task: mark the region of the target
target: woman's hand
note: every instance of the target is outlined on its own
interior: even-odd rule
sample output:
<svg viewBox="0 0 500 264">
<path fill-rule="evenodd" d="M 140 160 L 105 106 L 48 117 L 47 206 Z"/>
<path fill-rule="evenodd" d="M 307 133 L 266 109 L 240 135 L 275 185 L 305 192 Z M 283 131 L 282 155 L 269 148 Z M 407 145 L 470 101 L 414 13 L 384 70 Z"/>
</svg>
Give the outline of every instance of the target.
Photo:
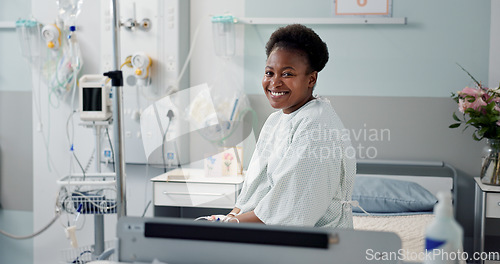
<svg viewBox="0 0 500 264">
<path fill-rule="evenodd" d="M 235 207 L 231 212 L 226 215 L 226 219 L 231 219 L 231 220 L 226 222 L 236 222 L 241 223 L 239 222 L 258 223 L 264 223 L 255 215 L 254 211 L 247 212 L 240 215 L 241 209 Z"/>
<path fill-rule="evenodd" d="M 262 223 L 263 225 L 263 222 L 255 215 L 254 211 L 250 211 L 236 216 L 235 218 L 238 219 L 239 222 L 258 223 Z"/>
<path fill-rule="evenodd" d="M 229 214 L 228 212 L 228 216 L 231 215 L 234 217 L 238 215 L 241 211 L 241 209 L 237 208 L 236 206 Z"/>
</svg>

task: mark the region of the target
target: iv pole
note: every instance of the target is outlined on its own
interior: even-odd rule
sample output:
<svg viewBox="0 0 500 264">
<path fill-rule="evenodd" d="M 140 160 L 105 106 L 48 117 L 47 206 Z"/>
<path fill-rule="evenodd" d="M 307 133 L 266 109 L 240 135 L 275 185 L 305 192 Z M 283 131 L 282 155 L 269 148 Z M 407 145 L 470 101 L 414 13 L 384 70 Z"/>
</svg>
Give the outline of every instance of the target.
<svg viewBox="0 0 500 264">
<path fill-rule="evenodd" d="M 117 217 L 126 216 L 126 203 L 125 182 L 126 184 L 125 173 L 124 150 L 122 112 L 123 114 L 123 108 L 122 104 L 123 98 L 122 88 L 123 84 L 123 76 L 120 70 L 120 59 L 119 32 L 120 28 L 118 0 L 111 0 L 110 4 L 111 16 L 111 24 L 113 51 L 113 71 L 107 72 L 103 74 L 111 79 L 112 84 L 113 116 L 113 126 L 115 153 L 114 159 L 116 174 L 116 187 L 117 191 L 116 206 Z M 94 223 L 95 227 L 94 234 L 94 256 L 98 256 L 104 252 L 104 220 L 103 215 L 96 214 L 94 218 Z M 97 146 L 99 146 L 100 140 L 100 126 L 96 126 L 96 134 Z M 98 158 L 97 165 L 97 171 L 100 172 L 100 161 Z M 100 149 L 96 148 L 96 156 L 99 157 Z"/>
<path fill-rule="evenodd" d="M 125 167 L 124 156 L 123 125 L 122 118 L 123 108 L 122 104 L 123 98 L 122 88 L 123 84 L 123 76 L 120 70 L 120 59 L 119 32 L 120 28 L 118 0 L 111 0 L 110 4 L 111 16 L 111 23 L 113 51 L 113 63 L 112 61 L 113 70 L 102 74 L 111 79 L 112 86 L 113 114 L 113 126 L 115 153 L 114 159 L 116 174 L 116 187 L 117 191 L 116 206 L 117 217 L 126 216 Z M 104 252 L 104 217 L 101 213 L 94 216 L 94 246 L 93 255 L 98 256 Z M 100 138 L 101 126 L 96 125 L 96 140 L 97 172 L 101 172 L 100 165 Z"/>
<path fill-rule="evenodd" d="M 115 151 L 118 155 L 114 157 L 115 163 L 119 166 L 116 166 L 117 188 L 117 214 L 118 218 L 126 216 L 126 197 L 124 149 L 123 118 L 123 107 L 122 103 L 123 99 L 123 93 L 122 89 L 123 83 L 123 78 L 122 73 L 120 70 L 120 41 L 119 37 L 120 23 L 118 0 L 111 0 L 112 19 L 111 28 L 113 35 L 112 34 L 113 52 L 113 64 L 112 64 L 114 71 L 106 73 L 104 73 L 112 79 L 113 101 L 113 128 Z"/>
</svg>

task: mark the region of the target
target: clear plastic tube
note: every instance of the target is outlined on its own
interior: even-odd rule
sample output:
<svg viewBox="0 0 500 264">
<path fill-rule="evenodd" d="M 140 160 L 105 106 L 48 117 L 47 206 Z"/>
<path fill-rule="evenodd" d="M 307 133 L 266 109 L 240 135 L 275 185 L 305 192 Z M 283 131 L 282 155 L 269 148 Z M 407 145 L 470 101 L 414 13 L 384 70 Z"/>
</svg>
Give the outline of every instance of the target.
<svg viewBox="0 0 500 264">
<path fill-rule="evenodd" d="M 224 57 L 231 57 L 235 55 L 235 38 L 234 21 L 234 17 L 230 15 L 226 15 L 222 16 L 216 16 L 212 17 L 212 29 L 214 44 L 215 52 L 217 56 Z"/>
<path fill-rule="evenodd" d="M 34 63 L 36 59 L 40 56 L 40 24 L 34 20 L 29 20 L 21 19 L 16 21 L 16 29 L 21 49 L 21 53 L 30 63 Z"/>
</svg>

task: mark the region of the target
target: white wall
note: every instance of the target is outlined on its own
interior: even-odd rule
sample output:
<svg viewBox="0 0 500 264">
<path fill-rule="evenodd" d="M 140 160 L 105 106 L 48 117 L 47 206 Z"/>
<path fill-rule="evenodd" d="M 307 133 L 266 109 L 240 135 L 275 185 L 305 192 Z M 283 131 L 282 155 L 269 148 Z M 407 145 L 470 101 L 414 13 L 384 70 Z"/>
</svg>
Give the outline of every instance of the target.
<svg viewBox="0 0 500 264">
<path fill-rule="evenodd" d="M 230 68 L 223 68 L 226 60 L 215 55 L 212 39 L 212 29 L 211 16 L 222 15 L 229 13 L 234 16 L 239 17 L 244 16 L 244 6 L 243 1 L 213 0 L 209 1 L 203 0 L 191 0 L 191 39 L 193 39 L 195 30 L 199 26 L 199 32 L 197 40 L 195 44 L 190 66 L 191 78 L 191 84 L 192 86 L 207 82 L 212 83 L 217 78 L 228 78 L 229 73 L 233 79 L 243 80 L 243 75 L 244 25 L 235 25 L 236 35 L 236 55 L 229 60 Z"/>
<path fill-rule="evenodd" d="M 490 45 L 489 68 L 489 84 L 488 82 L 489 87 L 494 88 L 499 87 L 500 79 L 500 49 L 497 47 L 500 47 L 500 17 L 498 17 L 498 13 L 500 10 L 500 1 L 491 1 L 491 14 L 490 37 Z"/>
</svg>

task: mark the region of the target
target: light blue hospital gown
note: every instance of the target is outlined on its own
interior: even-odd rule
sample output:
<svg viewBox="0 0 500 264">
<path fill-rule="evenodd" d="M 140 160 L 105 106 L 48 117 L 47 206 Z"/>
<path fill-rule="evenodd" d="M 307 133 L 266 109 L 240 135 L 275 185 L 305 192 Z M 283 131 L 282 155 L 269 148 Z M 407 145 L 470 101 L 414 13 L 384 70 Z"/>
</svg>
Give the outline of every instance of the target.
<svg viewBox="0 0 500 264">
<path fill-rule="evenodd" d="M 248 212 L 253 210 L 257 217 L 266 224 L 342 228 L 352 228 L 352 211 L 350 203 L 356 169 L 355 151 L 352 147 L 348 135 L 341 121 L 326 98 L 318 98 L 308 102 L 299 109 L 289 114 L 285 114 L 280 110 L 271 114 L 266 121 L 262 129 L 247 171 L 245 175 L 245 181 L 235 207 L 240 208 L 242 213 Z"/>
</svg>

